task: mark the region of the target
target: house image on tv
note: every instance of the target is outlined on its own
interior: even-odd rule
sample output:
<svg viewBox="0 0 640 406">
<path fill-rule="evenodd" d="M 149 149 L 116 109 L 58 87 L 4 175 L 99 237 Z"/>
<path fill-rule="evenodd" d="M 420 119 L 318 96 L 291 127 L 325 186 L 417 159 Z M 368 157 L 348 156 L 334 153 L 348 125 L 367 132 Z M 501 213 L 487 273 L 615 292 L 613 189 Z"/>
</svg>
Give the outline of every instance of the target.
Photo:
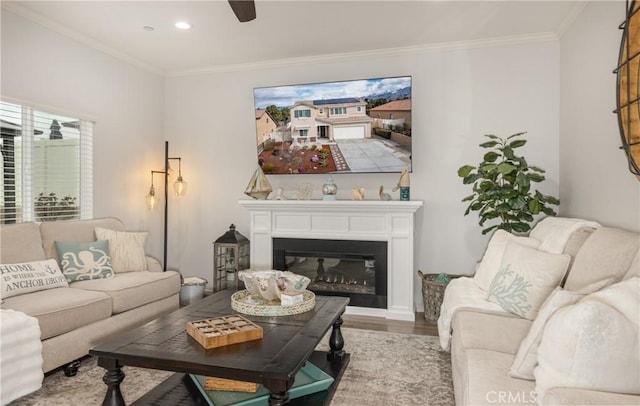
<svg viewBox="0 0 640 406">
<path fill-rule="evenodd" d="M 366 113 L 366 102 L 356 98 L 342 98 L 338 99 L 327 99 L 307 101 L 297 101 L 290 109 L 290 125 L 292 140 L 292 145 L 304 146 L 320 142 L 334 142 L 344 139 L 362 139 L 371 137 L 372 120 Z"/>
<path fill-rule="evenodd" d="M 256 124 L 257 142 L 259 146 L 264 144 L 267 140 L 271 139 L 271 134 L 276 131 L 278 127 L 277 124 L 269 112 L 263 109 L 256 109 L 255 114 L 256 120 Z"/>
<path fill-rule="evenodd" d="M 395 100 L 370 109 L 369 115 L 373 120 L 373 127 L 389 129 L 406 125 L 411 126 L 411 99 L 404 99 L 400 100 Z"/>
</svg>

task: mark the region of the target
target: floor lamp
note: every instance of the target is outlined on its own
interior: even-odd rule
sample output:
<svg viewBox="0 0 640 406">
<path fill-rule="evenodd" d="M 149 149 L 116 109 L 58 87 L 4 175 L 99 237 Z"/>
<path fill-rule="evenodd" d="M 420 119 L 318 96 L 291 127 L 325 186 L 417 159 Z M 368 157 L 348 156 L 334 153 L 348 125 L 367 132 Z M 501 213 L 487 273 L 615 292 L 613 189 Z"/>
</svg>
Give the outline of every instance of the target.
<svg viewBox="0 0 640 406">
<path fill-rule="evenodd" d="M 176 180 L 173 184 L 173 188 L 176 196 L 185 196 L 187 189 L 187 182 L 184 181 L 181 174 L 181 157 L 169 157 L 169 145 L 168 141 L 165 141 L 165 149 L 164 170 L 157 171 L 153 170 L 151 172 L 151 186 L 145 200 L 148 208 L 153 211 L 156 208 L 158 203 L 153 182 L 153 178 L 156 173 L 164 174 L 164 203 L 163 236 L 163 271 L 167 271 L 167 259 L 168 215 L 168 188 L 169 178 L 172 174 L 172 170 L 169 163 L 170 160 L 178 160 L 178 176 Z"/>
</svg>

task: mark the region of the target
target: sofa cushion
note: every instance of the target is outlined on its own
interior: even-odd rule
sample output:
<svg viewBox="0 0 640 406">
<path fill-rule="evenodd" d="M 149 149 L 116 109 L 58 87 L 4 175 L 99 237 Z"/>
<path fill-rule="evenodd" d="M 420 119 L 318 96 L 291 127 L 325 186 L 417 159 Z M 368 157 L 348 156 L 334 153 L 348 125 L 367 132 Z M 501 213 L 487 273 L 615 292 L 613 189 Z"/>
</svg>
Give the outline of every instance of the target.
<svg viewBox="0 0 640 406">
<path fill-rule="evenodd" d="M 632 394 L 640 394 L 640 348 L 638 330 L 638 324 L 640 320 L 640 278 L 632 278 L 585 297 L 577 304 L 561 309 L 551 317 L 543 334 L 538 350 L 538 365 L 534 370 L 538 395 L 543 398 L 548 390 L 555 387 L 569 387 Z"/>
<path fill-rule="evenodd" d="M 13 309 L 37 318 L 40 326 L 42 340 L 62 334 L 111 316 L 111 300 L 109 296 L 100 292 L 86 291 L 69 287 L 45 290 L 9 298 L 4 301 L 1 308 Z"/>
<path fill-rule="evenodd" d="M 452 318 L 459 309 L 468 308 L 479 309 L 491 311 L 505 312 L 500 306 L 486 300 L 486 291 L 482 290 L 470 277 L 460 277 L 452 279 L 446 287 L 440 311 L 440 315 L 438 319 L 438 333 L 441 346 L 444 350 L 448 350 L 450 345 L 451 334 L 450 334 Z"/>
<path fill-rule="evenodd" d="M 628 271 L 631 264 L 640 247 L 640 234 L 617 229 L 603 227 L 598 229 L 585 241 L 577 255 L 565 283 L 565 288 L 574 291 L 582 290 L 588 286 L 606 279 L 610 279 L 614 282 L 621 280 L 624 275 Z"/>
<path fill-rule="evenodd" d="M 486 311 L 467 309 L 461 309 L 455 313 L 452 323 L 452 327 L 453 333 L 456 337 L 456 342 L 466 349 L 471 348 L 491 350 L 506 353 L 515 354 L 522 340 L 527 334 L 533 322 L 526 319 L 520 318 L 510 313 L 499 313 Z"/>
<path fill-rule="evenodd" d="M 456 404 L 475 405 L 494 405 L 501 404 L 530 406 L 536 403 L 536 396 L 534 383 L 530 381 L 510 378 L 506 373 L 513 361 L 513 354 L 499 352 L 480 349 L 466 349 L 466 355 L 465 372 L 467 384 L 463 389 L 463 400 L 456 399 Z"/>
<path fill-rule="evenodd" d="M 502 259 L 501 269 L 491 283 L 487 299 L 492 302 L 499 304 L 503 309 L 525 318 L 533 320 L 536 316 L 541 305 L 555 287 L 560 283 L 569 265 L 570 257 L 565 254 L 553 254 L 540 251 L 509 241 Z"/>
<path fill-rule="evenodd" d="M 565 247 L 562 253 L 570 256 L 571 258 L 569 265 L 569 271 L 565 275 L 563 279 L 560 284 L 561 287 L 564 287 L 567 278 L 576 256 L 580 249 L 584 243 L 591 235 L 595 230 L 595 228 L 589 227 L 582 227 L 577 230 L 573 232 L 566 243 Z"/>
<path fill-rule="evenodd" d="M 549 296 L 542 305 L 538 314 L 525 338 L 521 342 L 512 365 L 509 371 L 509 376 L 521 379 L 534 380 L 533 370 L 537 363 L 537 348 L 547 322 L 550 317 L 560 308 L 573 304 L 585 296 L 582 293 L 567 291 L 557 287 Z"/>
<path fill-rule="evenodd" d="M 56 241 L 55 244 L 62 268 L 63 273 L 69 282 L 85 280 L 99 279 L 113 277 L 114 274 L 109 253 L 109 242 L 104 239 L 99 241 L 84 243 L 72 243 Z"/>
<path fill-rule="evenodd" d="M 491 283 L 493 279 L 500 269 L 502 258 L 508 241 L 514 241 L 526 246 L 537 248 L 540 243 L 538 240 L 526 237 L 516 236 L 502 229 L 498 229 L 494 233 L 489 241 L 486 249 L 481 261 L 473 278 L 474 282 L 484 291 L 488 291 Z"/>
<path fill-rule="evenodd" d="M 148 234 L 147 232 L 129 232 L 106 229 L 101 227 L 95 227 L 96 237 L 101 240 L 109 240 L 110 249 L 114 272 L 118 273 L 147 270 L 147 264 L 144 247 Z"/>
<path fill-rule="evenodd" d="M 58 266 L 57 262 L 53 259 L 13 264 L 8 264 L 0 265 L 0 298 L 5 299 L 13 296 L 22 295 L 28 293 L 60 287 L 68 287 L 67 281 Z"/>
<path fill-rule="evenodd" d="M 75 288 L 95 291 L 104 293 L 108 295 L 112 298 L 113 314 L 117 314 L 170 296 L 179 292 L 180 288 L 180 278 L 178 273 L 173 271 L 159 272 L 140 271 L 116 274 L 114 278 L 95 280 L 74 282 L 70 285 Z"/>
<path fill-rule="evenodd" d="M 95 231 L 95 227 L 102 227 L 117 230 L 124 230 L 124 224 L 119 220 L 115 218 L 98 218 L 100 219 L 82 220 L 72 220 L 48 222 L 44 222 L 40 224 L 40 232 L 42 236 L 42 244 L 45 252 L 46 258 L 53 258 L 58 259 L 56 250 L 54 245 L 55 241 L 78 242 L 89 242 L 96 241 Z"/>
<path fill-rule="evenodd" d="M 0 263 L 8 264 L 9 263 L 16 263 L 40 260 L 44 260 L 49 258 L 45 255 L 38 224 L 30 222 L 11 224 L 3 224 L 0 228 Z"/>
</svg>

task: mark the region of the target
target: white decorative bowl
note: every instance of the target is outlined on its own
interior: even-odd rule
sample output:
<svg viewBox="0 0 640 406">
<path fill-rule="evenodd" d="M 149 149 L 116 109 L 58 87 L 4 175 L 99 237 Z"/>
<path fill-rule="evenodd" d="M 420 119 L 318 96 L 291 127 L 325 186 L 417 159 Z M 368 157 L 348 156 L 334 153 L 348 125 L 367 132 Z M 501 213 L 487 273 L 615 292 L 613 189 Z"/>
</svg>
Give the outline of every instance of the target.
<svg viewBox="0 0 640 406">
<path fill-rule="evenodd" d="M 238 276 L 244 283 L 247 289 L 253 297 L 260 298 L 270 301 L 280 300 L 282 294 L 293 295 L 302 294 L 311 281 L 310 278 L 287 271 L 270 270 L 262 271 L 246 271 L 238 271 Z"/>
</svg>

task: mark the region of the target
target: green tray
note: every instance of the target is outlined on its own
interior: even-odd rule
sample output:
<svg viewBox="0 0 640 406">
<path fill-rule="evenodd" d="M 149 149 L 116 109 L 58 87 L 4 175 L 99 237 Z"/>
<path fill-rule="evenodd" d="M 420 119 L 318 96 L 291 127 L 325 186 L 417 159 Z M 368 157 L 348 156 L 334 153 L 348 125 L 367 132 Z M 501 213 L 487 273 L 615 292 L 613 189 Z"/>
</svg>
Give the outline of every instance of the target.
<svg viewBox="0 0 640 406">
<path fill-rule="evenodd" d="M 201 375 L 189 374 L 196 386 L 210 406 L 257 406 L 268 405 L 269 391 L 261 385 L 256 393 L 212 390 L 205 390 L 204 385 L 205 377 Z M 292 387 L 288 392 L 290 399 L 293 399 L 325 390 L 333 383 L 334 379 L 316 366 L 307 361 L 296 375 L 294 383 Z"/>
</svg>

